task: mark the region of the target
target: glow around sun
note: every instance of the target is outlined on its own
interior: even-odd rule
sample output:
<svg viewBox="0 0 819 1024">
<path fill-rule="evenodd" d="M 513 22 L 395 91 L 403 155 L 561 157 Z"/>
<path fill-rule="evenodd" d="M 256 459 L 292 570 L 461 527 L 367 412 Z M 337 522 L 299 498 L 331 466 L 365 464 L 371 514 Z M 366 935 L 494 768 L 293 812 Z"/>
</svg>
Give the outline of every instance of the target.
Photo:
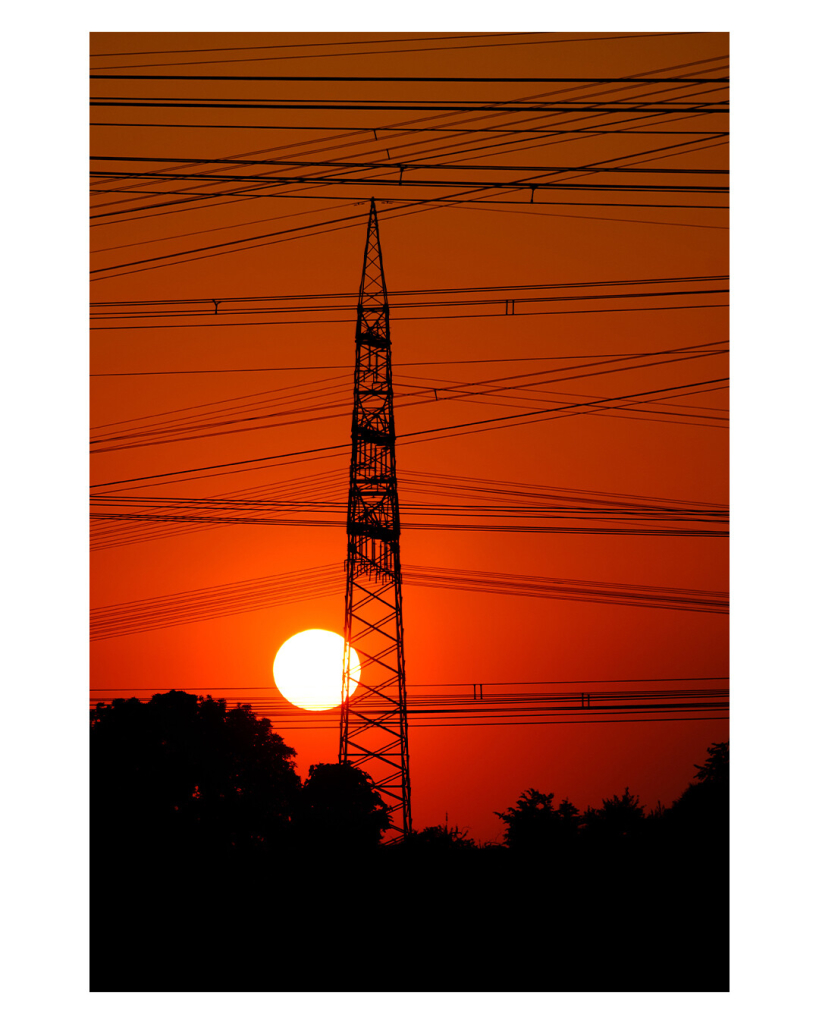
<svg viewBox="0 0 819 1024">
<path fill-rule="evenodd" d="M 320 629 L 311 629 L 296 634 L 287 640 L 279 649 L 273 662 L 273 674 L 275 683 L 281 694 L 294 705 L 309 710 L 325 710 L 338 706 L 341 702 L 344 643 L 343 637 L 333 632 Z M 350 656 L 350 696 L 356 690 L 361 672 L 359 656 L 351 647 Z"/>
</svg>

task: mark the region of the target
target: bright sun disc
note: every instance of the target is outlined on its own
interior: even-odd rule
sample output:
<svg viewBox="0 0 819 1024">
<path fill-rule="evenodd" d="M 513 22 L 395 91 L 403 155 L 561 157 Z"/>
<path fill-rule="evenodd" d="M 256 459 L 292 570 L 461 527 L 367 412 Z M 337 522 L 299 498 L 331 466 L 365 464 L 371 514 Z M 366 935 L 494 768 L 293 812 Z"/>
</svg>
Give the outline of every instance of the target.
<svg viewBox="0 0 819 1024">
<path fill-rule="evenodd" d="M 273 662 L 274 681 L 281 694 L 294 705 L 309 710 L 325 710 L 338 706 L 341 702 L 344 644 L 343 637 L 327 630 L 311 629 L 299 633 L 289 638 L 280 648 Z M 350 696 L 356 690 L 360 676 L 360 661 L 356 651 L 350 648 Z"/>
</svg>

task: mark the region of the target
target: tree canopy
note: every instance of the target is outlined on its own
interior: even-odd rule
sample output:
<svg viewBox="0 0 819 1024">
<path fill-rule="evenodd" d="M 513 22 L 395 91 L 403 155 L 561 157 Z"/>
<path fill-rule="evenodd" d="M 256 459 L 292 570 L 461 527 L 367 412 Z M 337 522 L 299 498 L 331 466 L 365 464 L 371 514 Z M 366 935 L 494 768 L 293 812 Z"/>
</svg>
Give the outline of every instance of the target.
<svg viewBox="0 0 819 1024">
<path fill-rule="evenodd" d="M 711 841 L 717 840 L 727 844 L 729 817 L 729 743 L 712 744 L 707 751 L 708 755 L 703 765 L 696 765 L 695 779 L 669 809 L 667 816 L 672 827 L 693 839 L 701 842 L 706 832 Z"/>
<path fill-rule="evenodd" d="M 583 814 L 583 822 L 587 835 L 610 841 L 621 840 L 633 835 L 640 830 L 645 819 L 644 808 L 639 802 L 639 798 L 629 792 L 628 786 L 621 796 L 614 795 L 610 798 L 603 798 L 601 808 L 590 808 Z"/>
<path fill-rule="evenodd" d="M 522 794 L 514 807 L 509 807 L 506 812 L 494 812 L 506 823 L 505 840 L 510 849 L 532 849 L 541 850 L 562 845 L 576 835 L 578 824 L 578 810 L 565 798 L 556 809 L 553 804 L 554 793 L 544 794 L 534 789 L 529 789 Z"/>
<path fill-rule="evenodd" d="M 91 824 L 95 850 L 114 845 L 134 852 L 154 846 L 164 852 L 251 849 L 347 850 L 356 853 L 377 847 L 390 823 L 387 808 L 369 776 L 348 763 L 312 765 L 302 786 L 294 766 L 295 753 L 273 729 L 268 718 L 257 718 L 247 704 L 228 709 L 225 701 L 172 690 L 143 701 L 133 698 L 97 704 L 91 714 Z M 694 780 L 668 810 L 659 806 L 649 816 L 628 788 L 581 813 L 566 797 L 556 806 L 554 794 L 531 788 L 523 792 L 515 805 L 495 814 L 505 823 L 504 844 L 510 851 L 557 852 L 644 835 L 681 834 L 699 843 L 706 834 L 715 840 L 728 840 L 729 743 L 709 745 L 703 765 L 696 764 Z M 412 835 L 412 848 L 430 853 L 477 847 L 464 833 L 442 826 L 428 826 Z"/>
<path fill-rule="evenodd" d="M 389 815 L 385 804 L 374 787 L 372 780 L 364 771 L 346 763 L 322 763 L 311 766 L 302 790 L 298 822 L 303 841 L 315 847 L 322 846 L 353 851 L 376 846 L 389 825 Z"/>
<path fill-rule="evenodd" d="M 312 765 L 303 785 L 295 771 L 293 749 L 248 707 L 172 690 L 144 702 L 132 699 L 97 705 L 91 715 L 91 909 L 93 988 L 108 990 L 244 990 L 263 983 L 281 991 L 322 986 L 329 991 L 366 988 L 375 978 L 358 937 L 317 962 L 316 939 L 338 927 L 337 883 L 348 879 L 359 933 L 382 915 L 380 896 L 400 883 L 408 923 L 402 961 L 415 963 L 416 977 L 434 991 L 452 984 L 451 928 L 429 923 L 457 921 L 459 950 L 466 946 L 467 979 L 476 988 L 494 982 L 483 961 L 489 940 L 493 965 L 515 983 L 543 966 L 541 947 L 531 945 L 532 925 L 547 921 L 554 939 L 548 950 L 552 984 L 588 986 L 588 969 L 575 955 L 597 933 L 604 951 L 592 983 L 612 991 L 628 975 L 636 948 L 656 985 L 679 991 L 696 956 L 696 985 L 721 983 L 727 968 L 727 744 L 714 744 L 679 801 L 648 816 L 629 788 L 581 814 L 569 800 L 532 788 L 498 816 L 505 824 L 505 845 L 475 844 L 461 829 L 433 824 L 413 833 L 410 843 L 381 844 L 390 816 L 369 775 L 347 763 Z M 693 947 L 686 936 L 706 918 L 710 926 Z M 419 932 L 427 936 L 420 959 L 414 960 Z"/>
<path fill-rule="evenodd" d="M 91 716 L 91 806 L 93 838 L 105 843 L 124 843 L 130 846 L 161 844 L 164 849 L 195 844 L 201 848 L 257 845 L 282 837 L 287 832 L 301 787 L 294 766 L 295 751 L 273 732 L 268 718 L 257 719 L 248 705 L 227 709 L 226 702 L 173 690 L 153 697 L 144 703 L 135 698 L 97 705 Z"/>
<path fill-rule="evenodd" d="M 669 809 L 659 805 L 647 815 L 637 796 L 626 787 L 622 794 L 603 799 L 600 807 L 588 807 L 582 815 L 566 798 L 556 807 L 553 793 L 545 793 L 533 788 L 524 791 L 514 806 L 496 814 L 506 825 L 504 843 L 511 851 L 545 853 L 573 850 L 589 851 L 602 846 L 608 850 L 632 848 L 635 843 L 666 839 L 670 842 L 684 841 L 696 844 L 708 844 L 716 851 L 719 844 L 726 844 L 728 835 L 729 766 L 729 746 L 726 742 L 710 745 L 703 765 L 695 765 L 695 779 Z"/>
<path fill-rule="evenodd" d="M 419 831 L 413 831 L 412 838 L 412 844 L 417 849 L 427 850 L 433 853 L 446 853 L 452 851 L 460 851 L 477 849 L 474 840 L 468 838 L 466 830 L 461 830 L 456 826 L 451 828 L 446 825 L 438 825 L 425 827 Z"/>
</svg>

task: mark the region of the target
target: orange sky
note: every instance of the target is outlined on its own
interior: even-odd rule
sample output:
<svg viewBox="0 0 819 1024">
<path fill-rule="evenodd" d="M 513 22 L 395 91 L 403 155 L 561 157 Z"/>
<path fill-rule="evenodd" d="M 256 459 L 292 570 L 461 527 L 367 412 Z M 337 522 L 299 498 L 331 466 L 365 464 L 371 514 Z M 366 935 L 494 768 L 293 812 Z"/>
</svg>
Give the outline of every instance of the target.
<svg viewBox="0 0 819 1024">
<path fill-rule="evenodd" d="M 541 205 L 562 200 L 723 205 L 720 194 L 612 193 L 617 185 L 726 185 L 726 175 L 621 174 L 595 176 L 606 191 L 504 195 L 521 207 L 468 204 L 403 213 L 378 202 L 386 281 L 394 304 L 413 300 L 395 292 L 438 289 L 514 286 L 686 278 L 686 283 L 588 287 L 585 294 L 726 288 L 726 281 L 691 282 L 727 274 L 727 215 L 720 210 Z M 470 693 L 477 680 L 486 694 L 510 692 L 498 684 L 538 681 L 560 691 L 722 687 L 724 681 L 661 683 L 639 681 L 728 676 L 727 615 L 405 587 L 404 596 L 408 690 L 416 695 Z M 404 185 L 323 185 L 294 198 L 272 197 L 295 186 L 268 187 L 269 198 L 162 208 L 93 219 L 91 265 L 95 270 L 351 215 L 340 230 L 294 239 L 284 235 L 238 252 L 153 267 L 149 264 L 92 273 L 95 304 L 222 298 L 221 317 L 231 298 L 350 293 L 358 290 L 367 210 L 361 199 L 434 198 L 464 189 L 411 189 L 410 177 L 508 181 L 511 172 L 412 170 Z M 210 109 L 94 106 L 91 122 L 233 125 L 227 128 L 95 127 L 90 154 L 121 159 L 93 164 L 95 188 L 124 188 L 116 172 L 178 168 L 188 159 L 266 158 L 331 160 L 575 167 L 597 162 L 653 168 L 726 169 L 727 140 L 700 135 L 552 136 L 548 145 L 517 142 L 478 152 L 491 136 L 457 135 L 447 156 L 433 133 L 382 142 L 364 135 L 327 140 L 354 127 L 379 129 L 432 116 L 425 111 Z M 583 807 L 628 786 L 649 806 L 678 797 L 709 743 L 727 739 L 727 720 L 594 724 L 576 724 L 409 727 L 414 826 L 455 823 L 480 840 L 500 837 L 496 817 L 530 785 Z M 715 294 L 517 305 L 515 316 L 441 316 L 502 310 L 498 307 L 393 309 L 392 336 L 398 435 L 520 411 L 453 399 L 404 408 L 410 386 L 482 381 L 553 366 L 531 361 L 408 367 L 405 363 L 551 357 L 560 369 L 618 353 L 649 353 L 728 340 L 727 297 Z M 238 404 L 261 392 L 299 385 L 305 389 L 294 410 L 315 404 L 307 389 L 327 377 L 351 396 L 355 328 L 349 312 L 316 314 L 339 323 L 275 323 L 308 315 L 228 314 L 222 327 L 207 316 L 128 320 L 129 328 L 92 330 L 92 428 L 117 423 L 125 435 L 159 414 L 212 403 Z M 574 416 L 397 447 L 400 494 L 407 501 L 434 500 L 402 487 L 402 474 L 434 473 L 716 505 L 728 502 L 727 430 L 714 420 L 671 417 L 652 404 L 654 414 Z M 726 76 L 727 35 L 712 33 L 570 42 L 576 36 L 540 33 L 506 47 L 497 37 L 453 40 L 437 54 L 444 41 L 388 44 L 424 52 L 246 61 L 267 51 L 95 57 L 91 68 L 127 74 L 557 77 Z M 235 699 L 275 699 L 270 667 L 280 643 L 299 629 L 342 627 L 343 594 L 93 642 L 92 698 L 176 688 Z M 725 592 L 728 544 L 724 538 L 407 530 L 401 538 L 404 564 Z M 224 526 L 116 546 L 93 545 L 92 608 L 151 598 L 343 561 L 344 527 Z M 522 83 L 152 82 L 96 80 L 92 96 L 345 101 L 510 103 L 524 97 L 629 99 L 614 86 Z M 348 443 L 349 410 L 333 418 L 92 455 L 92 485 Z M 271 50 L 277 56 L 380 49 L 361 34 L 95 33 L 92 54 L 333 42 L 336 46 Z M 727 355 L 717 355 L 557 383 L 550 389 L 573 401 L 680 387 L 728 377 Z M 183 482 L 150 481 L 130 497 L 200 498 L 349 467 L 341 456 Z M 337 755 L 337 731 L 311 728 L 308 713 L 273 724 L 297 750 L 299 770 Z M 658 130 L 727 131 L 725 115 L 662 114 L 646 120 Z M 676 412 L 726 415 L 727 390 L 670 399 Z M 533 123 L 544 127 L 609 125 L 622 115 L 541 113 Z M 93 213 L 124 211 L 170 198 L 115 194 L 93 194 Z M 316 369 L 122 376 L 113 374 L 308 366 Z M 469 114 L 453 112 L 422 124 L 474 127 Z M 499 113 L 476 123 L 497 128 L 536 115 Z M 271 168 L 209 165 L 205 173 L 260 173 Z M 328 482 L 323 500 L 344 500 L 343 484 Z M 127 188 L 178 189 L 187 183 L 152 181 Z M 318 125 L 311 132 L 235 125 Z M 184 66 L 124 67 L 175 60 Z M 571 294 L 530 290 L 510 297 Z M 198 64 L 211 56 L 246 62 Z M 675 144 L 679 148 L 649 156 L 644 151 Z M 701 100 L 725 100 L 728 91 L 715 91 Z"/>
</svg>

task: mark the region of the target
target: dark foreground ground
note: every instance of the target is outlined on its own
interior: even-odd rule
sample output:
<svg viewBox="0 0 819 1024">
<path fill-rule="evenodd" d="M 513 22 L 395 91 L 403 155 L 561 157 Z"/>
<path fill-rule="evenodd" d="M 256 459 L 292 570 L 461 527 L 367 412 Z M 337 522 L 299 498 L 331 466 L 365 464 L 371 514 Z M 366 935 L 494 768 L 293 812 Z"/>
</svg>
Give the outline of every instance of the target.
<svg viewBox="0 0 819 1024">
<path fill-rule="evenodd" d="M 728 853 L 668 842 L 643 846 L 565 853 L 558 857 L 516 855 L 503 848 L 435 853 L 388 848 L 352 860 L 339 854 L 202 858 L 109 850 L 92 858 L 91 947 L 91 991 L 728 991 Z"/>
</svg>

